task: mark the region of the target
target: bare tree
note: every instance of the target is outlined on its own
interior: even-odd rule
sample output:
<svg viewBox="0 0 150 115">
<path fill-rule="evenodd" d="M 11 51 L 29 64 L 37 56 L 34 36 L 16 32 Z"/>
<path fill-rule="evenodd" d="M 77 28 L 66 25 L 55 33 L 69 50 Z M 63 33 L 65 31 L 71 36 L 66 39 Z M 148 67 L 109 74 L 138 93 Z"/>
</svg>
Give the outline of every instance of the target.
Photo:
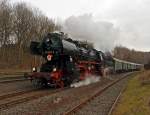
<svg viewBox="0 0 150 115">
<path fill-rule="evenodd" d="M 13 9 L 14 15 L 13 21 L 14 23 L 13 28 L 14 34 L 15 32 L 17 46 L 18 52 L 18 60 L 21 64 L 21 60 L 23 55 L 23 46 L 25 46 L 25 44 L 30 38 L 31 40 L 31 31 L 32 27 L 33 17 L 34 16 L 32 11 L 31 8 L 30 8 L 24 3 L 19 3 L 15 5 Z"/>
<path fill-rule="evenodd" d="M 113 53 L 114 51 L 114 57 L 124 60 L 137 63 L 145 63 L 143 64 L 149 63 L 150 59 L 150 52 L 146 52 L 136 51 L 132 49 L 132 50 L 129 49 L 125 47 L 120 46 L 116 46 L 118 47 L 115 47 Z"/>
<path fill-rule="evenodd" d="M 11 40 L 12 28 L 12 10 L 11 6 L 8 2 L 7 0 L 4 0 L 0 2 L 0 46 L 4 49 L 0 50 L 2 51 L 1 54 L 2 57 L 7 57 L 6 54 L 6 48 L 5 48 L 7 44 L 9 44 Z"/>
<path fill-rule="evenodd" d="M 43 36 L 49 32 L 60 29 L 60 26 L 55 24 L 55 21 L 42 14 L 42 12 L 34 8 L 30 7 L 25 3 L 24 2 L 22 3 L 10 4 L 7 0 L 4 0 L 0 1 L 0 61 L 1 59 L 0 65 L 3 63 L 5 63 L 10 66 L 13 65 L 24 65 L 28 63 L 30 63 L 31 57 L 30 59 L 27 57 L 31 56 L 29 51 L 29 47 L 30 41 L 36 38 L 36 39 L 40 39 L 44 37 Z"/>
</svg>

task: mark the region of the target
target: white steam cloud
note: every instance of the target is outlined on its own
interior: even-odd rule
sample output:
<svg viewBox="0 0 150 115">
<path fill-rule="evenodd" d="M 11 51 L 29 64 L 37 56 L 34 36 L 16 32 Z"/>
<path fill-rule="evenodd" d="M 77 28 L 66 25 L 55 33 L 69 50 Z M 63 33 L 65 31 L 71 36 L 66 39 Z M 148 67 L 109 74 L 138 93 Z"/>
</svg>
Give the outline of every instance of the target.
<svg viewBox="0 0 150 115">
<path fill-rule="evenodd" d="M 68 34 L 74 39 L 79 40 L 86 40 L 90 42 L 94 43 L 95 48 L 99 50 L 106 51 L 111 50 L 114 46 L 119 34 L 117 33 L 119 33 L 118 29 L 116 29 L 112 23 L 103 21 L 96 21 L 94 20 L 92 15 L 88 14 L 83 14 L 85 15 L 77 16 L 72 16 L 65 20 L 64 24 L 63 25 L 62 31 L 63 31 Z"/>
<path fill-rule="evenodd" d="M 76 87 L 74 88 L 83 86 L 87 85 L 98 82 L 99 80 L 100 82 L 100 77 L 98 76 L 89 76 L 87 77 L 86 78 L 86 79 L 78 82 L 76 83 L 71 84 L 71 87 Z"/>
</svg>

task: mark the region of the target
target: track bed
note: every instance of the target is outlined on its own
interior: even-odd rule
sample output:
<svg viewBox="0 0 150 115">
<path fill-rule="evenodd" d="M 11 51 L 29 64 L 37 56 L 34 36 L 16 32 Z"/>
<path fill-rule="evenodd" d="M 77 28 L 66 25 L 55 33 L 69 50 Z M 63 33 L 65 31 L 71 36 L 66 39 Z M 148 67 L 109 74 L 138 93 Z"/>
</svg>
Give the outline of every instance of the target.
<svg viewBox="0 0 150 115">
<path fill-rule="evenodd" d="M 67 90 L 64 90 L 60 92 L 58 92 L 48 96 L 49 95 L 45 95 L 45 96 L 38 99 L 32 101 L 32 100 L 27 103 L 21 104 L 16 105 L 11 107 L 11 108 L 5 110 L 1 110 L 1 112 L 0 114 L 14 114 L 12 115 L 20 114 L 24 115 L 29 114 L 47 114 L 54 115 L 63 114 L 71 109 L 75 106 L 79 104 L 84 100 L 90 97 L 99 90 L 103 89 L 104 87 L 115 80 L 120 78 L 123 75 L 118 75 L 114 77 L 101 79 L 101 81 L 93 84 L 87 85 L 89 86 L 84 86 L 76 88 L 71 88 Z M 84 112 L 84 109 L 83 110 Z"/>
</svg>

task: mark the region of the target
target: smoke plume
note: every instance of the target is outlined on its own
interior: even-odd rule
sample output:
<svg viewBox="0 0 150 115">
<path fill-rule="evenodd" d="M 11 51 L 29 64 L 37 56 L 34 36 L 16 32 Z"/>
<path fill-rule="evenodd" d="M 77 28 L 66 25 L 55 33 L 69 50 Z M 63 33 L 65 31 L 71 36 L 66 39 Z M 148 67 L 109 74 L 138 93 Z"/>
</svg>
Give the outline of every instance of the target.
<svg viewBox="0 0 150 115">
<path fill-rule="evenodd" d="M 80 81 L 76 83 L 71 84 L 71 87 L 76 87 L 74 88 L 79 87 L 87 85 L 100 81 L 100 77 L 98 76 L 89 76 L 87 77 L 86 78 L 86 79 L 82 81 Z"/>
<path fill-rule="evenodd" d="M 63 31 L 68 34 L 74 39 L 79 40 L 85 40 L 93 43 L 96 49 L 100 50 L 105 51 L 111 50 L 113 48 L 118 37 L 118 29 L 116 29 L 112 23 L 103 21 L 96 21 L 94 20 L 92 15 L 88 14 L 83 14 L 85 15 L 77 16 L 72 16 L 65 20 L 64 24 L 63 25 L 62 31 Z"/>
</svg>

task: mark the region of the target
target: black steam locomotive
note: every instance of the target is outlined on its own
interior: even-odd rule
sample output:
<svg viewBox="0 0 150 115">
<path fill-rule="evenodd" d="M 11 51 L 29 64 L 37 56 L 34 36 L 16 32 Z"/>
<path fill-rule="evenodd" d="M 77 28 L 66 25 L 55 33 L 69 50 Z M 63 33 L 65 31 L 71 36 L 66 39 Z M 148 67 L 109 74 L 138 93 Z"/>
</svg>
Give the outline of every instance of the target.
<svg viewBox="0 0 150 115">
<path fill-rule="evenodd" d="M 98 51 L 86 43 L 84 43 L 77 41 L 71 39 L 65 36 L 64 33 L 60 33 L 52 32 L 54 33 L 49 33 L 43 38 L 41 42 L 36 42 L 32 41 L 30 45 L 30 49 L 32 54 L 41 56 L 45 59 L 45 63 L 41 65 L 40 71 L 38 73 L 34 67 L 32 74 L 28 76 L 31 78 L 32 83 L 36 86 L 40 87 L 47 86 L 58 87 L 62 87 L 70 85 L 71 83 L 83 80 L 87 77 L 89 77 L 92 75 L 100 76 L 104 76 L 107 72 L 110 72 L 110 70 L 114 72 L 123 72 L 136 70 L 140 70 L 143 66 L 142 64 L 138 64 L 125 61 L 114 58 L 110 56 L 105 56 L 103 52 L 99 51 Z"/>
<path fill-rule="evenodd" d="M 84 44 L 78 41 L 75 41 L 71 39 L 66 37 L 63 33 L 59 33 L 53 32 L 54 33 L 49 33 L 45 36 L 41 42 L 36 42 L 32 41 L 30 46 L 31 52 L 34 55 L 38 55 L 43 56 L 43 57 L 46 61 L 45 63 L 41 65 L 40 72 L 37 72 L 35 68 L 34 67 L 34 71 L 30 76 L 34 85 L 39 86 L 46 86 L 46 85 L 58 87 L 63 87 L 69 85 L 73 82 L 85 79 L 88 76 L 92 74 L 101 75 L 104 73 L 102 71 L 104 67 L 104 55 L 101 51 L 97 51 L 97 50 L 93 48 L 88 46 L 88 44 Z"/>
</svg>

